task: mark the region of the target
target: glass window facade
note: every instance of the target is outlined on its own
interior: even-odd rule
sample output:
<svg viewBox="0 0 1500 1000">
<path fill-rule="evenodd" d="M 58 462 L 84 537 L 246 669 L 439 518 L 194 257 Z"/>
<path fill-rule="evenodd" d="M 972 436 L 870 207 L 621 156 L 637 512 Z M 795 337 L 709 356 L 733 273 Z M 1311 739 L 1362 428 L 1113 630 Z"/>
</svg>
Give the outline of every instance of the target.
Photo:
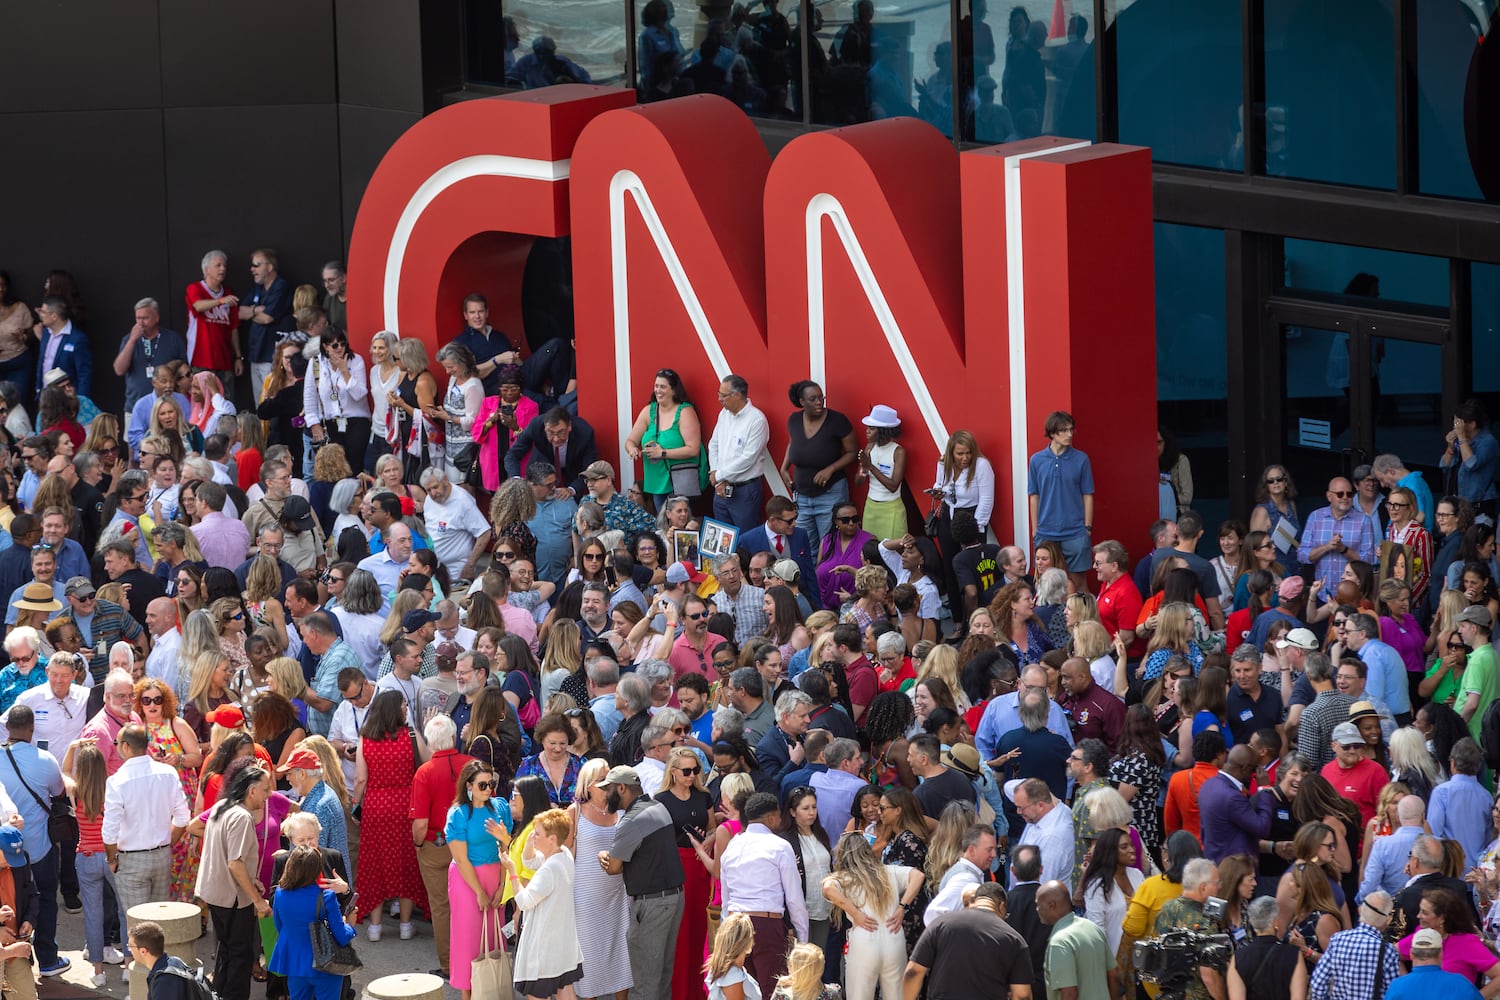
<svg viewBox="0 0 1500 1000">
<path fill-rule="evenodd" d="M 1241 15 L 1238 3 L 1202 3 L 1195 0 L 1138 0 L 1128 5 L 1122 3 L 1113 24 L 1116 45 L 1119 140 L 1151 147 L 1155 161 L 1202 167 L 1238 170 L 1243 168 L 1242 111 L 1243 104 Z"/>
<path fill-rule="evenodd" d="M 1471 269 L 1471 353 L 1468 368 L 1472 382 L 1466 389 L 1484 398 L 1492 418 L 1500 415 L 1500 265 L 1474 264 Z"/>
<path fill-rule="evenodd" d="M 1423 193 L 1476 200 L 1483 196 L 1471 160 L 1466 134 L 1466 118 L 1478 110 L 1467 106 L 1467 93 L 1471 85 L 1471 71 L 1481 37 L 1488 32 L 1498 0 L 1423 0 L 1417 3 L 1419 29 L 1416 38 L 1416 68 L 1418 187 Z"/>
<path fill-rule="evenodd" d="M 1446 259 L 1346 245 L 1287 239 L 1284 243 L 1283 288 L 1325 294 L 1340 294 L 1444 307 L 1449 303 L 1449 265 Z"/>
<path fill-rule="evenodd" d="M 1322 0 L 1264 0 L 1264 58 L 1267 142 L 1263 170 L 1270 175 L 1374 188 L 1394 189 L 1397 157 L 1395 116 L 1396 94 L 1392 0 L 1347 0 L 1333 5 Z"/>
</svg>

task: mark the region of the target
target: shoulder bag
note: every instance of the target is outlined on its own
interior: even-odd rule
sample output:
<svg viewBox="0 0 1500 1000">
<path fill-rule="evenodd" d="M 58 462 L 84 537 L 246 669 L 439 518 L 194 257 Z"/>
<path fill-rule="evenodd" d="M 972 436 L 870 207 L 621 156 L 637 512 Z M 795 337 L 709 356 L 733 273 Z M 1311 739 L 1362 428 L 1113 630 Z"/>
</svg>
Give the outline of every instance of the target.
<svg viewBox="0 0 1500 1000">
<path fill-rule="evenodd" d="M 313 955 L 312 966 L 315 970 L 338 976 L 347 976 L 364 967 L 352 945 L 340 945 L 335 941 L 325 913 L 323 897 L 323 890 L 318 888 L 315 920 L 309 925 L 312 937 Z"/>
<path fill-rule="evenodd" d="M 496 911 L 480 911 L 481 922 L 479 952 L 471 962 L 471 992 L 473 996 L 506 1000 L 514 997 L 513 981 L 511 961 L 499 934 L 491 929 L 497 923 Z"/>
<path fill-rule="evenodd" d="M 48 815 L 48 837 L 54 844 L 75 843 L 80 833 L 73 805 L 66 794 L 51 797 L 50 806 L 29 784 L 24 777 L 8 744 L 5 751 L 11 765 L 22 785 L 41 809 Z"/>
</svg>

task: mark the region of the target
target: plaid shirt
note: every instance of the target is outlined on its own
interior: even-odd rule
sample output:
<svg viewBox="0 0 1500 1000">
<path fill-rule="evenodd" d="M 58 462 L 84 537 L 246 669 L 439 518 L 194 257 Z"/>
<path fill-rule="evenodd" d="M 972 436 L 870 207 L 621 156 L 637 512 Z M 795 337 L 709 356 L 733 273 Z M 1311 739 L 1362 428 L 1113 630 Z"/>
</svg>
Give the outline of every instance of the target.
<svg viewBox="0 0 1500 1000">
<path fill-rule="evenodd" d="M 118 604 L 102 599 L 96 601 L 95 612 L 88 623 L 87 647 L 92 650 L 89 661 L 90 671 L 95 683 L 101 683 L 108 671 L 108 651 L 114 643 L 123 639 L 132 642 L 141 636 L 143 630 L 140 624 Z"/>
<path fill-rule="evenodd" d="M 1314 770 L 1319 770 L 1335 758 L 1331 745 L 1331 732 L 1337 724 L 1348 721 L 1350 707 L 1355 701 L 1335 689 L 1318 693 L 1313 702 L 1304 709 L 1297 731 L 1297 752 L 1310 762 Z"/>
<path fill-rule="evenodd" d="M 1368 924 L 1361 924 L 1351 929 L 1333 934 L 1326 951 L 1313 971 L 1309 998 L 1315 1000 L 1381 1000 L 1387 987 L 1399 974 L 1397 949 L 1383 939 L 1382 935 Z M 1384 981 L 1380 993 L 1375 993 L 1375 980 L 1380 964 L 1385 965 Z"/>
<path fill-rule="evenodd" d="M 765 634 L 769 623 L 763 607 L 765 590 L 742 582 L 738 595 L 732 599 L 722 587 L 713 595 L 713 603 L 718 611 L 730 614 L 736 621 L 735 642 L 742 646 L 748 639 Z"/>
<path fill-rule="evenodd" d="M 1371 518 L 1355 507 L 1342 519 L 1336 519 L 1328 506 L 1312 512 L 1304 529 L 1298 552 L 1299 559 L 1305 564 L 1312 563 L 1311 552 L 1327 545 L 1335 534 L 1340 534 L 1348 552 L 1329 552 L 1316 561 L 1315 579 L 1322 580 L 1324 585 L 1318 593 L 1319 599 L 1326 600 L 1334 592 L 1342 578 L 1350 556 L 1372 564 L 1376 564 L 1379 536 Z"/>
</svg>

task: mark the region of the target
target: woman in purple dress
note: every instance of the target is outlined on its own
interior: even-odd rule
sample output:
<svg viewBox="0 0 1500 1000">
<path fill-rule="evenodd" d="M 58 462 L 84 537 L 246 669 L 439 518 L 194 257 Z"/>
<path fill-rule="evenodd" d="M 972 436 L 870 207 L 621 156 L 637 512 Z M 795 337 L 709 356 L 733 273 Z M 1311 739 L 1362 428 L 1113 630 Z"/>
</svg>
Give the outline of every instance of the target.
<svg viewBox="0 0 1500 1000">
<path fill-rule="evenodd" d="M 833 513 L 833 531 L 823 538 L 816 573 L 823 608 L 837 608 L 855 596 L 854 575 L 863 564 L 862 552 L 866 543 L 875 537 L 861 528 L 858 509 L 853 503 L 845 502 L 835 507 Z"/>
</svg>

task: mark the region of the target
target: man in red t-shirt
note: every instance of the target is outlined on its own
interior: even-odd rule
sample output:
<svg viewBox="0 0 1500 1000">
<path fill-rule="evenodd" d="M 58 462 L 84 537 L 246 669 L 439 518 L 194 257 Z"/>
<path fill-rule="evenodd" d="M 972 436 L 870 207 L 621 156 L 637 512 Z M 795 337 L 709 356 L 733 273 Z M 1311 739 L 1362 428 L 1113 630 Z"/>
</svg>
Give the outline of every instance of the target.
<svg viewBox="0 0 1500 1000">
<path fill-rule="evenodd" d="M 1127 655 L 1133 659 L 1145 653 L 1145 643 L 1136 637 L 1134 626 L 1138 619 L 1143 603 L 1139 590 L 1126 572 L 1128 557 L 1126 550 L 1117 540 L 1106 540 L 1093 546 L 1095 570 L 1101 580 L 1101 589 L 1097 601 L 1100 620 L 1113 639 L 1117 634 L 1127 646 Z"/>
<path fill-rule="evenodd" d="M 867 708 L 879 690 L 878 672 L 865 656 L 863 650 L 863 639 L 858 626 L 851 623 L 842 623 L 833 628 L 832 637 L 835 654 L 844 667 L 849 689 L 848 693 L 853 712 L 853 720 L 858 727 L 864 725 Z"/>
<path fill-rule="evenodd" d="M 238 331 L 238 298 L 223 283 L 227 272 L 227 257 L 222 251 L 211 250 L 202 259 L 203 280 L 188 285 L 185 296 L 188 313 L 187 341 L 190 364 L 195 369 L 206 369 L 215 372 L 228 389 L 232 376 L 242 374 L 243 360 Z"/>
<path fill-rule="evenodd" d="M 1389 773 L 1379 764 L 1364 755 L 1365 742 L 1358 728 L 1353 723 L 1343 722 L 1333 728 L 1331 739 L 1335 759 L 1322 768 L 1321 775 L 1330 782 L 1339 796 L 1350 800 L 1358 807 L 1362 823 L 1368 823 L 1375 814 L 1380 792 L 1389 781 Z"/>
</svg>

